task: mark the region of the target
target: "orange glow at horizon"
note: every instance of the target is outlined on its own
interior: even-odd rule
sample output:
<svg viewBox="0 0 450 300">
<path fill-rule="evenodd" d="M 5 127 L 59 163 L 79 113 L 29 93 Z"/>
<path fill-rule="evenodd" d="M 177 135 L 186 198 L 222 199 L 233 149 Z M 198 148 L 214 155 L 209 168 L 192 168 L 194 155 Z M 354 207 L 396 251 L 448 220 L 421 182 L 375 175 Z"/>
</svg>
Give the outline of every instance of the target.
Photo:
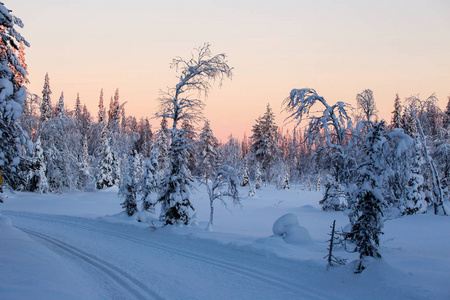
<svg viewBox="0 0 450 300">
<path fill-rule="evenodd" d="M 31 92 L 41 95 L 45 73 L 49 72 L 53 103 L 57 103 L 60 93 L 64 91 L 66 107 L 73 110 L 77 92 L 96 120 L 100 90 L 104 90 L 105 107 L 109 105 L 110 96 L 119 88 L 121 103 L 125 102 L 126 115 L 153 118 L 158 105 L 159 91 L 176 84 L 176 71 L 168 67 L 173 57 L 180 56 L 188 59 L 193 48 L 210 41 L 212 53 L 227 53 L 230 66 L 235 67 L 233 79 L 224 81 L 221 89 L 215 84 L 206 102 L 205 117 L 211 121 L 211 126 L 218 139 L 225 142 L 230 134 L 241 140 L 245 131 L 249 138 L 256 118 L 264 113 L 268 102 L 277 116 L 277 125 L 282 128 L 286 115 L 280 114 L 282 102 L 293 88 L 312 87 L 330 103 L 342 101 L 355 105 L 356 94 L 365 89 L 373 90 L 380 117 L 390 122 L 396 92 L 402 99 L 416 93 L 423 99 L 435 92 L 441 108 L 445 107 L 450 91 L 450 41 L 447 37 L 450 32 L 450 1 L 409 1 L 404 3 L 388 1 L 349 1 L 344 3 L 333 1 L 285 1 L 280 4 L 270 1 L 238 1 L 216 2 L 197 0 L 188 3 L 173 0 L 162 3 L 156 3 L 140 0 L 130 0 L 125 4 L 104 0 L 81 0 L 74 2 L 47 0 L 38 1 L 24 0 L 19 2 L 6 1 L 5 5 L 24 21 L 25 27 L 19 30 L 32 45 L 26 52 Z M 154 132 L 159 129 L 160 120 L 154 119 L 150 121 Z"/>
</svg>

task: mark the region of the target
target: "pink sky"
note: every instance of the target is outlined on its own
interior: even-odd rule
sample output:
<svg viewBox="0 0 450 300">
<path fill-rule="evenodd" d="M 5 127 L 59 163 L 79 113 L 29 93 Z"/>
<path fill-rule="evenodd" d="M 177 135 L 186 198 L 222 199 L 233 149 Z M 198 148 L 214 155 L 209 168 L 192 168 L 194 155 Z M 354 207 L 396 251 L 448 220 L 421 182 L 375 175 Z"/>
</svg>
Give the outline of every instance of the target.
<svg viewBox="0 0 450 300">
<path fill-rule="evenodd" d="M 315 89 L 331 103 L 343 101 L 353 104 L 356 94 L 367 88 L 372 89 L 382 118 L 390 120 L 395 94 L 399 93 L 402 99 L 413 94 L 419 94 L 423 99 L 435 92 L 441 108 L 445 107 L 450 90 L 450 0 L 420 1 L 311 1 L 295 0 L 277 1 L 218 1 L 196 0 L 192 1 L 96 0 L 63 1 L 55 0 L 33 0 L 5 1 L 5 5 L 24 21 L 25 28 L 20 31 L 32 45 L 26 50 L 31 92 L 41 94 L 45 73 L 49 72 L 53 103 L 64 90 L 67 108 L 73 108 L 78 91 L 81 99 L 96 117 L 100 89 L 104 89 L 106 102 L 118 87 L 121 101 L 127 101 L 125 113 L 139 117 L 153 117 L 155 112 L 159 90 L 176 84 L 176 72 L 168 67 L 174 56 L 188 57 L 193 49 L 207 42 L 211 42 L 213 53 L 227 53 L 230 65 L 235 68 L 233 80 L 224 82 L 222 88 L 215 87 L 206 102 L 205 116 L 210 119 L 215 135 L 223 141 L 231 133 L 240 139 L 246 131 L 248 136 L 256 118 L 263 113 L 268 102 L 279 115 L 282 102 L 292 88 L 310 87 Z M 153 130 L 159 129 L 159 120 L 152 120 Z M 279 116 L 277 120 L 279 126 L 283 125 L 284 116 Z"/>
</svg>

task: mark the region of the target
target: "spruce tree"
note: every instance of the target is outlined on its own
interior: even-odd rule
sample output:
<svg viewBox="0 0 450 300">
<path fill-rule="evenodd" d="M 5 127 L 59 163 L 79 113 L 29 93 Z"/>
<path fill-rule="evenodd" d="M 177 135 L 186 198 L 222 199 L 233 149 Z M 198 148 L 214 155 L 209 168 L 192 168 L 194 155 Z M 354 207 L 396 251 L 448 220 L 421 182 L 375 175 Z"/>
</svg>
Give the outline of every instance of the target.
<svg viewBox="0 0 450 300">
<path fill-rule="evenodd" d="M 124 208 L 128 216 L 132 216 L 138 211 L 137 206 L 136 200 L 137 194 L 137 184 L 134 179 L 134 175 L 135 171 L 134 168 L 135 164 L 134 160 L 134 156 L 130 156 L 130 161 L 128 165 L 127 173 L 124 177 L 124 181 L 121 185 L 119 192 L 119 197 L 124 198 L 124 200 L 121 204 L 122 208 Z"/>
<path fill-rule="evenodd" d="M 103 89 L 101 89 L 99 100 L 98 109 L 99 107 L 98 114 L 98 123 L 105 122 L 106 117 L 106 113 L 104 105 L 104 98 Z"/>
<path fill-rule="evenodd" d="M 199 137 L 199 145 L 198 149 L 199 161 L 199 168 L 202 176 L 205 180 L 207 182 L 212 178 L 216 169 L 217 153 L 218 142 L 211 129 L 209 121 L 205 119 L 204 127 L 203 127 Z"/>
<path fill-rule="evenodd" d="M 277 127 L 275 123 L 275 116 L 269 104 L 268 105 L 265 114 L 257 120 L 257 124 L 254 125 L 253 129 L 252 142 L 251 149 L 258 163 L 260 164 L 265 176 L 265 181 L 270 182 L 273 175 L 271 171 L 277 156 L 277 145 L 276 141 L 277 133 Z"/>
<path fill-rule="evenodd" d="M 414 139 L 413 146 L 411 150 L 411 160 L 410 169 L 408 173 L 408 183 L 406 197 L 405 206 L 403 213 L 406 214 L 425 213 L 427 209 L 427 204 L 425 200 L 424 187 L 424 178 L 421 172 L 421 167 L 423 163 L 422 151 L 421 146 L 422 146 L 417 135 Z"/>
<path fill-rule="evenodd" d="M 363 163 L 358 167 L 355 188 L 351 194 L 352 212 L 349 216 L 352 226 L 351 232 L 346 235 L 346 239 L 352 240 L 355 244 L 355 251 L 360 252 L 360 260 L 355 272 L 360 274 L 365 268 L 365 258 L 370 257 L 381 258 L 378 248 L 379 244 L 379 237 L 382 233 L 383 221 L 383 210 L 387 204 L 382 194 L 381 187 L 382 189 L 381 177 L 384 170 L 381 164 L 381 160 L 383 144 L 386 140 L 383 135 L 384 125 L 384 121 L 377 124 L 372 123 L 364 145 L 365 154 Z"/>
<path fill-rule="evenodd" d="M 243 187 L 249 185 L 250 181 L 250 175 L 248 165 L 248 161 L 247 156 L 245 156 L 244 161 L 243 171 L 242 173 L 241 186 Z"/>
<path fill-rule="evenodd" d="M 32 164 L 31 169 L 28 175 L 28 190 L 33 191 L 40 193 L 49 193 L 49 186 L 48 181 L 46 175 L 46 166 L 44 158 L 44 154 L 41 143 L 40 137 L 38 137 L 34 147 L 32 159 Z"/>
<path fill-rule="evenodd" d="M 393 114 L 392 116 L 391 127 L 394 128 L 402 128 L 402 108 L 399 96 L 397 93 L 394 102 L 394 111 L 391 113 Z"/>
<path fill-rule="evenodd" d="M 19 47 L 18 45 L 23 42 L 25 46 L 29 46 L 28 42 L 24 39 L 16 29 L 15 26 L 22 28 L 23 24 L 20 19 L 12 15 L 8 9 L 0 2 L 0 75 L 0 166 L 2 173 L 3 185 L 0 185 L 0 202 L 2 202 L 2 186 L 7 185 L 15 187 L 24 183 L 25 179 L 19 171 L 21 159 L 26 155 L 23 151 L 28 145 L 28 137 L 18 122 L 22 112 L 22 105 L 26 98 L 27 94 L 25 87 L 22 85 L 26 76 L 26 70 L 14 53 Z M 21 76 L 15 76 L 18 72 Z"/>
<path fill-rule="evenodd" d="M 191 173 L 195 170 L 197 162 L 195 152 L 194 154 L 195 141 L 196 135 L 194 126 L 191 123 L 188 119 L 184 119 L 181 127 L 185 133 L 186 141 L 186 165 L 189 170 Z"/>
<path fill-rule="evenodd" d="M 64 106 L 64 96 L 62 91 L 60 98 L 58 102 L 57 111 L 57 113 L 56 111 L 58 117 L 62 117 L 66 115 L 66 112 Z"/>
<path fill-rule="evenodd" d="M 46 73 L 44 85 L 42 93 L 43 94 L 41 108 L 41 115 L 40 119 L 41 123 L 42 124 L 52 118 L 52 108 L 51 99 L 50 95 L 52 94 L 50 87 L 49 78 L 48 73 Z"/>
<path fill-rule="evenodd" d="M 150 155 L 150 156 L 146 163 L 141 184 L 141 188 L 140 188 L 142 196 L 142 210 L 150 211 L 154 211 L 155 200 L 151 199 L 151 195 L 158 192 L 159 184 L 159 177 L 157 172 L 158 168 L 158 153 L 157 148 L 154 148 Z"/>
<path fill-rule="evenodd" d="M 255 189 L 261 189 L 262 185 L 262 178 L 261 171 L 261 167 L 258 163 L 257 165 L 255 177 Z"/>
<path fill-rule="evenodd" d="M 82 121 L 81 120 L 82 109 L 81 102 L 79 95 L 79 93 L 77 93 L 77 96 L 74 109 L 74 113 L 73 118 L 78 122 Z"/>
<path fill-rule="evenodd" d="M 99 158 L 99 165 L 98 169 L 99 169 L 97 176 L 96 184 L 98 189 L 102 189 L 106 187 L 110 187 L 114 185 L 115 181 L 114 182 L 113 167 L 113 160 L 114 160 L 109 143 L 109 138 L 105 137 L 102 142 Z"/>
</svg>

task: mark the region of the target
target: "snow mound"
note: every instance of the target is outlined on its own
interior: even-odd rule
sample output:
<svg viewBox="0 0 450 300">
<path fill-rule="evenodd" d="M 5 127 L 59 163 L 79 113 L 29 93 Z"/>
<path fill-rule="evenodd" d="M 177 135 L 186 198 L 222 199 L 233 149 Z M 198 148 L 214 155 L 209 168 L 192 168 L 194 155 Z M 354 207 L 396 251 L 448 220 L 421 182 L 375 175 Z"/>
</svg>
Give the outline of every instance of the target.
<svg viewBox="0 0 450 300">
<path fill-rule="evenodd" d="M 302 245 L 311 244 L 313 241 L 307 229 L 303 227 L 299 226 L 299 220 L 294 214 L 290 213 L 284 215 L 275 221 L 273 225 L 273 232 L 275 236 L 281 236 L 285 242 L 291 244 Z"/>
</svg>

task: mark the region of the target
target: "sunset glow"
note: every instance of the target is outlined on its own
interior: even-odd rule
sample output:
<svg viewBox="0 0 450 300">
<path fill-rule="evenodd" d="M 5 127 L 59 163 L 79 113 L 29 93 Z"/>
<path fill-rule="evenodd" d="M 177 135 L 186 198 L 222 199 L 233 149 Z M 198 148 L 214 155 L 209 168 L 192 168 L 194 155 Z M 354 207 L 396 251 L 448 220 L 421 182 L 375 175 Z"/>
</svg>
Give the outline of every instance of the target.
<svg viewBox="0 0 450 300">
<path fill-rule="evenodd" d="M 26 56 L 30 82 L 28 88 L 32 93 L 41 94 L 45 74 L 49 72 L 53 104 L 57 101 L 60 94 L 64 90 L 67 108 L 73 108 L 77 93 L 95 117 L 100 91 L 104 89 L 106 102 L 119 87 L 121 103 L 126 101 L 126 114 L 153 118 L 160 90 L 176 83 L 176 71 L 168 67 L 175 56 L 189 57 L 192 50 L 206 42 L 211 43 L 213 53 L 227 53 L 229 64 L 235 68 L 233 80 L 224 82 L 222 88 L 215 86 L 206 103 L 205 117 L 211 120 L 211 126 L 216 136 L 223 141 L 230 134 L 241 139 L 245 131 L 249 135 L 256 118 L 264 113 L 267 102 L 279 115 L 282 102 L 292 88 L 312 87 L 330 102 L 343 101 L 355 104 L 355 95 L 365 89 L 373 90 L 380 117 L 389 120 L 396 92 L 402 99 L 415 93 L 425 98 L 435 92 L 440 101 L 439 106 L 443 109 L 450 93 L 450 20 L 450 2 L 445 0 L 423 1 L 247 1 L 154 1 L 132 0 L 126 1 L 90 0 L 68 1 L 44 0 L 23 0 L 19 1 L 5 1 L 5 5 L 24 21 L 25 27 L 21 32 L 31 44 Z M 279 126 L 283 126 L 284 116 L 280 115 L 277 120 Z M 154 130 L 159 128 L 159 120 L 152 120 Z"/>
</svg>

